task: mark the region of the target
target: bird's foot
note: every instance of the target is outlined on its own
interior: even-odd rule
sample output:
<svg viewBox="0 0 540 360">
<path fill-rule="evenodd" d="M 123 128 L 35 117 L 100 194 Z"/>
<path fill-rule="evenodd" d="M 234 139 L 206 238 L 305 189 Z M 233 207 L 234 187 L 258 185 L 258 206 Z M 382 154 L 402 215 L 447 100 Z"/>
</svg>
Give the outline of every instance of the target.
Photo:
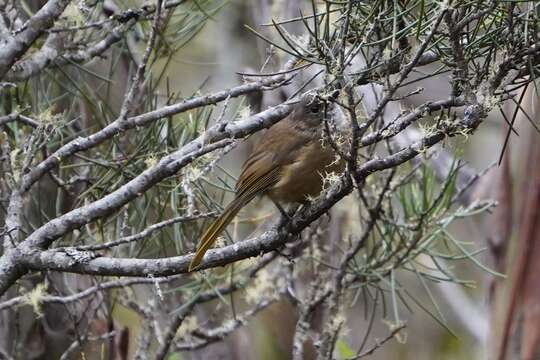
<svg viewBox="0 0 540 360">
<path fill-rule="evenodd" d="M 297 206 L 293 206 L 288 209 L 288 211 L 283 208 L 277 201 L 273 201 L 276 207 L 279 211 L 281 215 L 281 218 L 279 224 L 281 226 L 292 221 L 293 216 L 295 215 L 298 208 Z"/>
</svg>

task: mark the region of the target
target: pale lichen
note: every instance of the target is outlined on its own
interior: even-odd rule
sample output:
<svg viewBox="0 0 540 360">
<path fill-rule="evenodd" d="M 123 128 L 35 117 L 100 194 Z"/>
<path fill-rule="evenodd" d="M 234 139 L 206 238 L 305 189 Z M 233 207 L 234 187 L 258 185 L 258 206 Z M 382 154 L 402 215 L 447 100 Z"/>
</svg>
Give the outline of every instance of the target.
<svg viewBox="0 0 540 360">
<path fill-rule="evenodd" d="M 258 272 L 252 286 L 249 286 L 246 290 L 245 300 L 250 304 L 254 304 L 258 303 L 259 299 L 271 295 L 275 287 L 275 285 L 269 273 L 265 269 Z"/>
<path fill-rule="evenodd" d="M 77 5 L 73 2 L 71 2 L 65 9 L 62 15 L 62 18 L 66 20 L 70 25 L 79 26 L 81 26 L 85 24 L 86 20 L 78 5 Z"/>
<path fill-rule="evenodd" d="M 192 316 L 187 316 L 183 321 L 176 333 L 176 336 L 180 338 L 184 338 L 190 334 L 194 331 L 198 329 L 199 325 L 197 317 L 194 315 L 190 315 Z"/>
<path fill-rule="evenodd" d="M 46 293 L 47 285 L 44 283 L 40 283 L 35 286 L 31 291 L 23 296 L 23 304 L 30 305 L 32 308 L 35 314 L 39 317 L 43 316 L 43 312 L 41 307 L 42 301 Z"/>
</svg>

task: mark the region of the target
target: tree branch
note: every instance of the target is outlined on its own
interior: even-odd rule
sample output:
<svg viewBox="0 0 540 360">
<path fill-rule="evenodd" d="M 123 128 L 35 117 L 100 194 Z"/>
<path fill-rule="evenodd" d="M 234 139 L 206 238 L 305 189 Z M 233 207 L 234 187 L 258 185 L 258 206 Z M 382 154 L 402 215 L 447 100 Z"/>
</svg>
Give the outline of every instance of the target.
<svg viewBox="0 0 540 360">
<path fill-rule="evenodd" d="M 5 75 L 16 61 L 33 45 L 35 40 L 49 28 L 53 25 L 55 19 L 59 17 L 71 0 L 50 0 L 23 25 L 23 29 L 15 35 L 9 37 L 4 43 L 0 52 L 0 79 L 3 79 Z"/>
</svg>

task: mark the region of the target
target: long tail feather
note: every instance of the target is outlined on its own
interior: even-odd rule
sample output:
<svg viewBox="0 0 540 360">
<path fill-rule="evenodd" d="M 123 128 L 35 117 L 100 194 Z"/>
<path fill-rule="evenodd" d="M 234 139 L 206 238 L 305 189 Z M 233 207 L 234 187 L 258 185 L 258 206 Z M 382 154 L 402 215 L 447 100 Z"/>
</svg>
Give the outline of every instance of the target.
<svg viewBox="0 0 540 360">
<path fill-rule="evenodd" d="M 238 197 L 233 200 L 226 208 L 221 216 L 212 223 L 203 235 L 194 257 L 190 263 L 188 272 L 194 270 L 201 262 L 205 254 L 212 246 L 215 242 L 217 238 L 234 218 L 240 210 L 250 199 L 246 199 L 243 197 Z"/>
</svg>

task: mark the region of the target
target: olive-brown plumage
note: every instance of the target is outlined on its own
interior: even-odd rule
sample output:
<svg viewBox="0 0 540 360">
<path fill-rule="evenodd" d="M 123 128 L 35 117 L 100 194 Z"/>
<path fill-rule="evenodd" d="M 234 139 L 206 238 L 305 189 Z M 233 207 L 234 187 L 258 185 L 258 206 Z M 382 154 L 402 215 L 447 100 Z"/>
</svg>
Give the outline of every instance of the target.
<svg viewBox="0 0 540 360">
<path fill-rule="evenodd" d="M 342 162 L 336 162 L 336 155 L 331 147 L 322 145 L 323 121 L 322 105 L 315 101 L 310 102 L 308 98 L 304 98 L 297 104 L 290 115 L 267 130 L 263 135 L 244 164 L 237 182 L 235 197 L 225 209 L 222 215 L 213 222 L 203 235 L 196 253 L 189 266 L 189 272 L 197 267 L 207 251 L 240 210 L 257 195 L 268 195 L 276 204 L 291 203 L 305 203 L 308 197 L 317 195 L 322 191 L 324 173 L 342 170 Z"/>
</svg>

